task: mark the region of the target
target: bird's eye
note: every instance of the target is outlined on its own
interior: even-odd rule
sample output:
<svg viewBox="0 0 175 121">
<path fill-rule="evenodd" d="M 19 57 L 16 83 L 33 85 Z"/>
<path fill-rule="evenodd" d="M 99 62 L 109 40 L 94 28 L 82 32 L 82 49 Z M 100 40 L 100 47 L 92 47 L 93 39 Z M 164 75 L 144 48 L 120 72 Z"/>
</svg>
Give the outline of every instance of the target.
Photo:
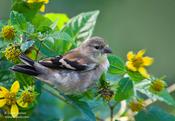
<svg viewBox="0 0 175 121">
<path fill-rule="evenodd" d="M 100 46 L 95 46 L 95 49 L 100 49 Z"/>
</svg>

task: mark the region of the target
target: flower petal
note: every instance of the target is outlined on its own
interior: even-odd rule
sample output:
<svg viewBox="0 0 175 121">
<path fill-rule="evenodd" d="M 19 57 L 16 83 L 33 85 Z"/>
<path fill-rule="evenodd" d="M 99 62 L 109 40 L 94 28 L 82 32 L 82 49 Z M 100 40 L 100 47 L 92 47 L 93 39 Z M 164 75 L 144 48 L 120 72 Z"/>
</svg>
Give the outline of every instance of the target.
<svg viewBox="0 0 175 121">
<path fill-rule="evenodd" d="M 4 96 L 5 95 L 1 92 L 3 91 L 0 91 L 0 98 L 3 98 Z"/>
<path fill-rule="evenodd" d="M 0 108 L 4 106 L 6 103 L 7 102 L 6 99 L 0 99 Z"/>
<path fill-rule="evenodd" d="M 28 103 L 24 103 L 22 100 L 22 97 L 18 99 L 17 102 L 18 105 L 23 108 L 27 108 L 28 107 Z"/>
<path fill-rule="evenodd" d="M 150 57 L 143 57 L 143 65 L 145 66 L 149 66 L 153 63 L 154 59 Z"/>
<path fill-rule="evenodd" d="M 145 54 L 146 50 L 143 49 L 143 50 L 138 51 L 136 55 L 136 58 L 141 57 Z"/>
<path fill-rule="evenodd" d="M 134 57 L 136 55 L 131 51 L 129 53 L 128 51 L 127 58 L 130 62 Z"/>
<path fill-rule="evenodd" d="M 44 2 L 46 5 L 49 1 L 50 0 L 44 0 Z"/>
<path fill-rule="evenodd" d="M 13 104 L 11 107 L 11 114 L 13 118 L 16 118 L 18 116 L 19 112 L 19 110 L 16 104 Z"/>
<path fill-rule="evenodd" d="M 0 86 L 0 98 L 4 97 L 5 94 L 10 92 L 4 87 Z"/>
<path fill-rule="evenodd" d="M 146 78 L 149 78 L 150 76 L 147 71 L 144 67 L 140 67 L 138 70 L 141 75 Z"/>
<path fill-rule="evenodd" d="M 126 64 L 127 68 L 132 71 L 137 71 L 137 68 L 135 68 L 132 62 L 128 61 Z"/>
<path fill-rule="evenodd" d="M 43 12 L 45 11 L 45 5 L 43 5 L 40 7 L 40 11 Z"/>
<path fill-rule="evenodd" d="M 11 92 L 15 93 L 15 94 L 19 91 L 20 87 L 20 85 L 18 81 L 15 81 L 12 85 L 10 91 Z"/>
<path fill-rule="evenodd" d="M 27 3 L 34 3 L 34 0 L 27 0 Z"/>
</svg>

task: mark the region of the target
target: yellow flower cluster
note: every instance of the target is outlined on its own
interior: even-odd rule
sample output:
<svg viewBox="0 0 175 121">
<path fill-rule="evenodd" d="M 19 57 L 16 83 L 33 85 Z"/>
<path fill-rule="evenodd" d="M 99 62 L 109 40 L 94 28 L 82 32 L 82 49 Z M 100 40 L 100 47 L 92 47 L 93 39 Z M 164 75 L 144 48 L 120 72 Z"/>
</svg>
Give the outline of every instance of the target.
<svg viewBox="0 0 175 121">
<path fill-rule="evenodd" d="M 43 1 L 43 4 L 40 9 L 41 12 L 44 12 L 45 10 L 45 4 L 46 4 L 50 1 L 48 0 L 27 0 L 27 3 L 42 3 Z"/>
<path fill-rule="evenodd" d="M 150 66 L 153 62 L 153 58 L 147 57 L 149 56 L 143 57 L 144 53 L 145 55 L 145 50 L 140 50 L 139 52 L 135 54 L 131 51 L 127 54 L 127 57 L 128 61 L 126 62 L 126 66 L 130 71 L 134 71 L 134 72 L 138 71 L 143 77 L 147 78 L 151 77 L 150 76 L 145 68 L 145 67 Z"/>
<path fill-rule="evenodd" d="M 9 40 L 14 39 L 15 35 L 15 30 L 13 26 L 9 25 L 5 26 L 4 26 L 1 31 L 1 34 L 3 38 Z"/>
<path fill-rule="evenodd" d="M 100 93 L 102 98 L 107 101 L 109 101 L 113 98 L 114 94 L 115 93 L 111 90 L 107 88 L 104 88 L 98 92 Z"/>
<path fill-rule="evenodd" d="M 144 100 L 140 99 L 136 99 L 138 100 L 133 100 L 129 103 L 129 107 L 133 112 L 137 112 L 143 109 L 144 107 Z"/>
<path fill-rule="evenodd" d="M 15 118 L 18 116 L 19 112 L 19 110 L 18 105 L 23 108 L 27 108 L 29 103 L 28 101 L 27 106 L 25 101 L 24 103 L 23 97 L 24 99 L 24 97 L 23 93 L 20 97 L 21 98 L 17 98 L 17 94 L 20 88 L 20 85 L 18 81 L 15 81 L 12 85 L 10 89 L 10 91 L 4 87 L 0 86 L 0 108 L 5 106 L 5 105 L 9 107 L 10 107 L 10 113 L 14 119 Z M 27 97 L 29 95 L 25 95 L 25 98 L 29 98 Z M 31 103 L 32 103 L 31 100 L 32 101 L 35 99 L 30 100 L 30 102 Z M 31 98 L 31 93 L 30 95 L 29 99 L 30 97 Z"/>
<path fill-rule="evenodd" d="M 166 84 L 163 80 L 159 79 L 156 80 L 154 80 L 151 84 L 149 88 L 150 90 L 151 91 L 157 93 L 163 91 L 165 88 Z"/>
<path fill-rule="evenodd" d="M 28 107 L 28 105 L 32 103 L 32 101 L 33 103 L 37 95 L 37 93 L 35 92 L 33 87 L 30 87 L 26 89 L 22 92 L 20 99 L 19 97 L 18 103 L 20 106 L 26 108 L 24 107 Z"/>
<path fill-rule="evenodd" d="M 12 62 L 16 62 L 17 61 L 20 54 L 21 54 L 21 50 L 17 47 L 19 46 L 14 45 L 10 45 L 10 46 L 6 48 L 4 54 L 5 52 L 5 55 L 6 59 L 12 61 Z"/>
</svg>

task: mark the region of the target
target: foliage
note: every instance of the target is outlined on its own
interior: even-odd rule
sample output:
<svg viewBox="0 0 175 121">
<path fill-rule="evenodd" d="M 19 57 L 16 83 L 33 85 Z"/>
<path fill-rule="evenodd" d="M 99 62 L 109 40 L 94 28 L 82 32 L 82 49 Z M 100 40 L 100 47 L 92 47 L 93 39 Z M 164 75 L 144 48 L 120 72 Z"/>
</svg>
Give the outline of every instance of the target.
<svg viewBox="0 0 175 121">
<path fill-rule="evenodd" d="M 19 106 L 19 111 L 24 113 L 17 116 L 29 116 L 26 120 L 30 120 L 34 121 L 41 120 L 45 120 L 49 121 L 54 120 L 62 120 L 60 119 L 76 121 L 82 120 L 94 121 L 97 119 L 106 119 L 110 117 L 112 120 L 118 120 L 123 116 L 127 116 L 128 108 L 119 116 L 115 119 L 112 119 L 113 115 L 117 114 L 117 111 L 120 107 L 120 103 L 124 101 L 129 105 L 133 100 L 144 100 L 149 99 L 162 101 L 169 105 L 175 106 L 175 101 L 167 91 L 163 80 L 147 73 L 146 68 L 151 65 L 153 60 L 152 58 L 144 57 L 145 50 L 141 50 L 136 54 L 129 53 L 126 61 L 120 57 L 115 55 L 109 55 L 108 58 L 110 65 L 108 71 L 103 74 L 97 83 L 97 87 L 91 88 L 86 92 L 79 95 L 75 95 L 67 96 L 54 89 L 54 87 L 47 85 L 32 77 L 22 74 L 16 73 L 9 71 L 9 68 L 18 63 L 21 63 L 18 58 L 19 54 L 16 52 L 24 53 L 29 57 L 36 60 L 63 54 L 78 46 L 85 40 L 91 37 L 99 14 L 99 10 L 81 13 L 75 17 L 69 18 L 66 14 L 58 13 L 50 13 L 42 14 L 38 12 L 45 3 L 43 2 L 30 3 L 24 0 L 13 0 L 12 9 L 8 20 L 0 20 L 1 39 L 0 40 L 0 88 L 10 88 L 13 83 L 18 80 L 20 84 L 20 90 L 15 98 L 21 99 L 21 94 L 24 99 L 30 99 L 25 108 Z M 141 121 L 142 119 L 155 121 L 164 120 L 174 120 L 175 118 L 159 108 L 155 107 L 150 107 L 147 114 L 143 111 L 139 112 L 135 117 L 136 121 Z M 9 112 L 9 105 L 6 106 L 2 105 L 1 99 L 4 98 L 1 94 L 2 89 L 0 92 L 0 119 L 5 120 L 10 120 L 6 117 Z M 168 118 L 161 119 L 158 117 L 154 117 L 153 112 L 158 116 L 163 115 Z M 139 111 L 147 105 L 141 105 L 138 110 L 134 108 L 134 110 Z M 8 47 L 17 47 L 18 48 L 9 51 Z M 7 29 L 4 34 L 4 26 Z M 3 35 L 13 35 L 9 37 Z M 9 30 L 9 26 L 13 31 Z M 161 84 L 157 80 L 161 80 Z M 134 102 L 131 106 L 135 106 Z M 13 117 L 16 117 L 12 114 Z M 156 85 L 152 85 L 156 83 Z"/>
</svg>

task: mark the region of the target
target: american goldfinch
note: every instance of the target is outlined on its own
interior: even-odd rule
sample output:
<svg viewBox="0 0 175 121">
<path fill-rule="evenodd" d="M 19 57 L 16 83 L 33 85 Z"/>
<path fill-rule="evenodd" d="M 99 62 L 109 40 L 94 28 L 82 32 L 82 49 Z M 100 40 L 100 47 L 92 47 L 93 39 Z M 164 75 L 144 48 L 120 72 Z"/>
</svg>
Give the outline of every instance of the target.
<svg viewBox="0 0 175 121">
<path fill-rule="evenodd" d="M 95 84 L 96 80 L 98 80 L 104 71 L 107 71 L 109 64 L 107 57 L 107 54 L 111 53 L 112 51 L 104 41 L 104 39 L 100 37 L 93 37 L 85 41 L 78 47 L 63 55 L 55 57 L 49 58 L 47 58 L 38 62 L 32 60 L 24 55 L 20 55 L 20 60 L 25 64 L 19 64 L 12 67 L 11 70 L 33 76 L 38 79 L 52 86 L 65 94 L 68 94 L 81 93 L 85 91 L 90 87 Z"/>
</svg>

